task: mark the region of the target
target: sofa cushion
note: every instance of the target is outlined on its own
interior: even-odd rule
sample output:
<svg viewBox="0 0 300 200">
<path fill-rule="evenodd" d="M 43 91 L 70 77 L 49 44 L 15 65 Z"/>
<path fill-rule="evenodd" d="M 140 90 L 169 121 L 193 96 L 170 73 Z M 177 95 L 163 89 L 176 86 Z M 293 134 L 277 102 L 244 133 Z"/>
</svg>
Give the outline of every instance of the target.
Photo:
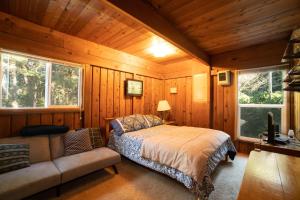
<svg viewBox="0 0 300 200">
<path fill-rule="evenodd" d="M 27 144 L 0 144 L 0 174 L 6 172 L 7 172 L 15 170 L 30 166 L 29 151 L 29 145 Z"/>
<path fill-rule="evenodd" d="M 64 155 L 71 155 L 88 151 L 92 150 L 91 142 L 90 139 L 89 130 L 87 129 L 83 129 L 81 130 L 75 131 L 71 131 L 65 134 L 64 137 L 64 145 L 65 151 Z"/>
<path fill-rule="evenodd" d="M 52 162 L 48 161 L 49 162 L 42 162 L 33 164 L 29 167 L 2 174 L 0 174 L 0 199 L 20 199 L 60 184 L 60 174 L 58 170 Z"/>
<path fill-rule="evenodd" d="M 1 138 L 0 140 L 0 144 L 29 144 L 30 148 L 30 162 L 31 164 L 39 162 L 48 161 L 52 160 L 50 158 L 49 140 L 48 135 L 44 135 L 42 136 L 22 137 L 17 137 Z"/>
<path fill-rule="evenodd" d="M 122 160 L 121 159 L 120 155 L 116 152 L 108 148 L 104 147 L 100 148 L 98 148 L 91 151 L 81 153 L 72 155 L 70 156 L 61 157 L 53 161 L 61 173 L 62 183 L 69 181 L 97 170 L 113 165 L 120 162 Z"/>
<path fill-rule="evenodd" d="M 49 135 L 49 139 L 50 145 L 51 156 L 52 160 L 56 159 L 56 158 L 64 156 L 64 137 L 62 137 L 66 134 L 61 134 L 57 135 Z"/>
</svg>

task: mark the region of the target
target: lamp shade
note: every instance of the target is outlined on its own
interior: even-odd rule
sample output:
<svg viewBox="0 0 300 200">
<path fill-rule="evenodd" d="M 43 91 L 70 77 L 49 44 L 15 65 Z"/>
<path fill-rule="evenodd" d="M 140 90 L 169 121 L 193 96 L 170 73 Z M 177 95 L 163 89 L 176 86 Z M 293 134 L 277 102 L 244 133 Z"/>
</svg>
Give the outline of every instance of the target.
<svg viewBox="0 0 300 200">
<path fill-rule="evenodd" d="M 167 100 L 163 100 L 159 101 L 157 109 L 157 111 L 167 111 L 171 109 L 171 108 Z"/>
</svg>

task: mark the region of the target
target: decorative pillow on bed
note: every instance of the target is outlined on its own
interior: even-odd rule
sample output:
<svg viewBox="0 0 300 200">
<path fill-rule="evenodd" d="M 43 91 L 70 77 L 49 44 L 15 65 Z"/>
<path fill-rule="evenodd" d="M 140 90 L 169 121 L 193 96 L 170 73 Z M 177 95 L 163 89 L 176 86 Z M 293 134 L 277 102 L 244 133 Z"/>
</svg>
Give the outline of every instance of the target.
<svg viewBox="0 0 300 200">
<path fill-rule="evenodd" d="M 140 130 L 140 129 L 149 128 L 149 126 L 144 116 L 139 114 L 135 114 L 137 115 L 132 115 L 118 118 L 114 120 L 111 121 L 111 124 L 115 134 L 120 135 L 124 134 L 123 133 Z"/>
<path fill-rule="evenodd" d="M 153 115 L 145 115 L 145 117 L 148 123 L 149 127 L 151 127 L 161 125 L 163 124 L 161 119 L 157 116 Z"/>
<path fill-rule="evenodd" d="M 30 166 L 29 149 L 29 144 L 0 144 L 0 174 L 3 173 L 23 168 L 28 167 Z"/>
</svg>

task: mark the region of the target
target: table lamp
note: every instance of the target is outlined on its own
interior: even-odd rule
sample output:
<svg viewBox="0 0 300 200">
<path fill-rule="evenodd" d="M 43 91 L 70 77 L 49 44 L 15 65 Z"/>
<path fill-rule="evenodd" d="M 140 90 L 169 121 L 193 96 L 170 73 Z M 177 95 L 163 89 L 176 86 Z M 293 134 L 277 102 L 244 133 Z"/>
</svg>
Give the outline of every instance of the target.
<svg viewBox="0 0 300 200">
<path fill-rule="evenodd" d="M 171 110 L 171 108 L 167 100 L 160 100 L 158 104 L 157 111 L 162 113 L 162 120 L 164 124 L 165 122 L 165 115 L 167 111 Z"/>
</svg>

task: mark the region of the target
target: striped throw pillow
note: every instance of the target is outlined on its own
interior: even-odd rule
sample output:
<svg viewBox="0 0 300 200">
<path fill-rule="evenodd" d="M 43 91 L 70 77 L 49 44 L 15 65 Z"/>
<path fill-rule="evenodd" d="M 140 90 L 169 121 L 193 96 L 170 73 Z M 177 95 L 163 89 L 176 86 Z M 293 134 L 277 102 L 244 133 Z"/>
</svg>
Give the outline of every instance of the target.
<svg viewBox="0 0 300 200">
<path fill-rule="evenodd" d="M 29 149 L 29 144 L 0 144 L 0 174 L 3 173 L 23 168 L 28 167 L 30 166 Z"/>
<path fill-rule="evenodd" d="M 81 153 L 87 151 L 89 151 L 93 149 L 91 143 L 89 132 L 89 130 L 87 129 L 80 129 L 82 130 L 74 131 L 70 131 L 64 135 L 64 141 L 65 151 L 64 155 L 66 156 Z"/>
</svg>

